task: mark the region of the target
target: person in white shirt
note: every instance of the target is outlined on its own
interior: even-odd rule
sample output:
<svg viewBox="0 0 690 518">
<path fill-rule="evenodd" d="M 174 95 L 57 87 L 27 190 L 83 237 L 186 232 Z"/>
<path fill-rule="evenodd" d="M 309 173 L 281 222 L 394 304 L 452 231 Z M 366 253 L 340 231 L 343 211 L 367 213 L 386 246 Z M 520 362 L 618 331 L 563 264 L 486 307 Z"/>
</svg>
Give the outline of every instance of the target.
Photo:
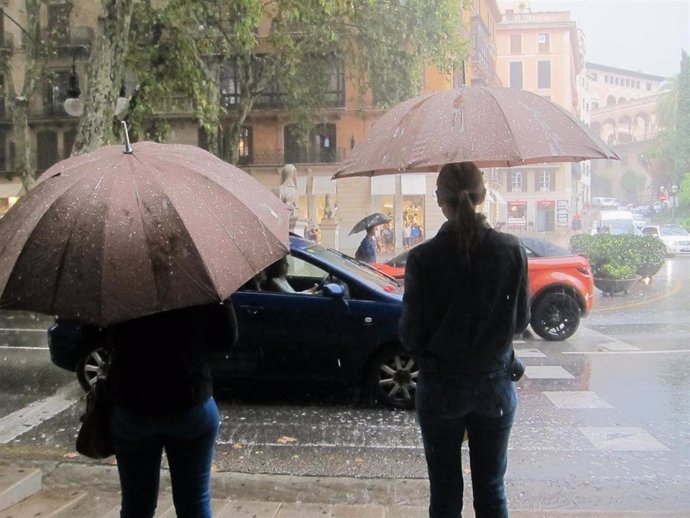
<svg viewBox="0 0 690 518">
<path fill-rule="evenodd" d="M 266 270 L 267 279 L 266 283 L 267 287 L 270 291 L 278 291 L 286 293 L 304 293 L 311 294 L 316 293 L 318 286 L 316 285 L 310 288 L 298 292 L 290 285 L 287 279 L 288 267 L 288 262 L 285 256 L 268 267 Z"/>
</svg>

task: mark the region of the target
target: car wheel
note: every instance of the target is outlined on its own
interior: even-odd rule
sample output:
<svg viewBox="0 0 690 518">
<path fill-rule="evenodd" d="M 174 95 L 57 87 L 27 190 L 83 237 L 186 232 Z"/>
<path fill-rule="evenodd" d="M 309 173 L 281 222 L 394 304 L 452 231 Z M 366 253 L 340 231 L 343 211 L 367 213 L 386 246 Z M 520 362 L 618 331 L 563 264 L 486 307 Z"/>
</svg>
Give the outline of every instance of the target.
<svg viewBox="0 0 690 518">
<path fill-rule="evenodd" d="M 81 356 L 77 365 L 77 377 L 80 384 L 83 389 L 88 392 L 93 386 L 97 382 L 98 376 L 103 374 L 103 370 L 107 357 L 107 352 L 104 347 L 99 347 Z"/>
<path fill-rule="evenodd" d="M 378 401 L 388 407 L 408 409 L 414 407 L 418 367 L 416 362 L 410 354 L 400 349 L 386 349 L 375 356 L 371 364 L 370 385 L 372 395 Z"/>
<path fill-rule="evenodd" d="M 567 339 L 575 333 L 579 326 L 581 317 L 580 309 L 578 303 L 572 296 L 565 293 L 552 292 L 539 297 L 532 306 L 532 312 L 531 325 L 533 330 L 542 338 L 549 341 L 559 341 Z"/>
</svg>

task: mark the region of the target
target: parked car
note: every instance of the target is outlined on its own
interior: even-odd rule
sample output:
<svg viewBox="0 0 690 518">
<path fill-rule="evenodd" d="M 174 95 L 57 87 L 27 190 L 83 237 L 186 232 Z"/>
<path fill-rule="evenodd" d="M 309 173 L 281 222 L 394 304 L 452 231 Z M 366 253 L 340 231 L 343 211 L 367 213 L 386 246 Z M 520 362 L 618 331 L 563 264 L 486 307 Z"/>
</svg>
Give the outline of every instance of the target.
<svg viewBox="0 0 690 518">
<path fill-rule="evenodd" d="M 546 340 L 553 341 L 565 340 L 575 333 L 582 318 L 587 316 L 592 308 L 594 292 L 594 282 L 589 261 L 583 256 L 574 254 L 544 239 L 529 237 L 521 237 L 528 259 L 528 271 L 531 300 L 531 327 L 540 336 Z M 384 273 L 398 279 L 403 279 L 408 250 L 386 262 L 373 265 Z"/>
<path fill-rule="evenodd" d="M 320 289 L 315 293 L 290 293 L 266 291 L 249 284 L 229 297 L 238 313 L 239 342 L 228 354 L 226 350 L 214 352 L 208 360 L 217 384 L 225 380 L 321 380 L 345 382 L 356 391 L 372 395 L 378 402 L 391 407 L 409 408 L 413 406 L 417 369 L 415 362 L 402 348 L 398 336 L 398 323 L 402 308 L 402 287 L 397 281 L 346 255 L 296 236 L 291 236 L 288 281 L 297 292 L 318 283 Z M 71 321 L 57 319 L 48 332 L 51 354 L 56 364 L 74 371 L 86 391 L 94 384 L 102 366 L 104 353 L 98 329 Z M 66 358 L 64 351 L 76 350 Z"/>
<path fill-rule="evenodd" d="M 683 226 L 676 224 L 665 224 L 661 225 L 646 225 L 641 228 L 641 234 L 644 236 L 654 236 L 660 239 L 665 245 L 667 255 L 684 254 L 690 253 L 690 234 Z"/>
</svg>

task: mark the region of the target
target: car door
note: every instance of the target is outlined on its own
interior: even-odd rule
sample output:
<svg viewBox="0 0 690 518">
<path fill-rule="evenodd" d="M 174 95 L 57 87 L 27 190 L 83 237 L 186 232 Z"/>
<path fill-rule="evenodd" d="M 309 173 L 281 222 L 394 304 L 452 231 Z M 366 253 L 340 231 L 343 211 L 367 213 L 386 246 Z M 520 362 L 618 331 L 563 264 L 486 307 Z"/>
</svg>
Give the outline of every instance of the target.
<svg viewBox="0 0 690 518">
<path fill-rule="evenodd" d="M 237 347 L 229 361 L 241 362 L 253 378 L 289 379 L 330 379 L 341 376 L 341 368 L 338 355 L 342 345 L 342 326 L 346 326 L 348 321 L 348 310 L 346 302 L 342 299 L 325 296 L 321 291 L 314 293 L 291 293 L 268 291 L 237 292 L 232 298 L 238 317 L 239 338 Z M 300 258 L 288 256 L 289 268 L 288 281 L 297 286 L 311 285 L 329 275 L 327 271 Z"/>
</svg>

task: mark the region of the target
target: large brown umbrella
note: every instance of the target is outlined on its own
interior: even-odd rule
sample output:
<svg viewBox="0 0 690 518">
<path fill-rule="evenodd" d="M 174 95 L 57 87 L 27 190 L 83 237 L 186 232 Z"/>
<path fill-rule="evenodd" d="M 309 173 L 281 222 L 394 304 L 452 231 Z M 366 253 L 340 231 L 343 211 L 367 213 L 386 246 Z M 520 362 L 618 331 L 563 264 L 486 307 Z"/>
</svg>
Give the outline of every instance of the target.
<svg viewBox="0 0 690 518">
<path fill-rule="evenodd" d="M 616 154 L 564 109 L 544 98 L 524 90 L 473 86 L 424 95 L 402 102 L 375 121 L 366 133 L 365 138 L 352 149 L 343 167 L 334 175 L 335 179 L 353 176 L 372 176 L 405 172 L 435 172 L 445 163 L 471 161 L 482 167 L 507 167 L 533 163 L 568 162 L 599 158 L 618 158 Z"/>
<path fill-rule="evenodd" d="M 245 172 L 194 146 L 142 142 L 134 144 L 133 153 L 123 153 L 123 146 L 107 146 L 90 153 L 65 160 L 48 169 L 36 184 L 0 221 L 0 307 L 42 312 L 101 326 L 165 310 L 223 300 L 255 274 L 287 253 L 289 210 L 275 195 Z"/>
</svg>

